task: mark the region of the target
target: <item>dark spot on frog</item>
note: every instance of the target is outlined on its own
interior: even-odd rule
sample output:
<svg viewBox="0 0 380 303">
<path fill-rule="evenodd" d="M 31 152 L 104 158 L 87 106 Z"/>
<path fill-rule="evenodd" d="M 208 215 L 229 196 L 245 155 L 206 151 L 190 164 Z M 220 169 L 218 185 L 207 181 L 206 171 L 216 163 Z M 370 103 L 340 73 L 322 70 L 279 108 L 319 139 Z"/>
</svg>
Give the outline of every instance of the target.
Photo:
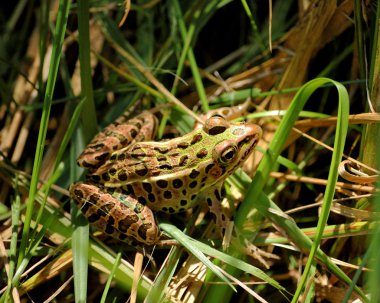
<svg viewBox="0 0 380 303">
<path fill-rule="evenodd" d="M 152 191 L 152 185 L 149 183 L 144 183 L 146 182 L 142 183 L 142 185 L 145 191 L 149 193 L 153 192 Z"/>
<path fill-rule="evenodd" d="M 103 181 L 109 181 L 110 179 L 110 177 L 108 173 L 103 173 L 102 176 Z"/>
<path fill-rule="evenodd" d="M 92 168 L 94 168 L 95 170 L 96 166 L 89 163 L 85 161 L 82 162 L 78 161 L 77 160 L 77 164 L 80 166 L 84 167 L 85 168 L 89 168 L 87 169 Z"/>
<path fill-rule="evenodd" d="M 125 170 L 122 170 L 118 175 L 118 179 L 121 181 L 126 181 L 128 178 L 128 176 Z"/>
<path fill-rule="evenodd" d="M 170 212 L 168 213 L 175 213 L 175 209 L 173 207 L 169 207 L 168 211 Z"/>
<path fill-rule="evenodd" d="M 182 187 L 183 183 L 183 181 L 179 179 L 174 179 L 172 183 L 174 188 L 178 189 L 178 188 Z"/>
<path fill-rule="evenodd" d="M 89 200 L 92 204 L 96 204 L 100 198 L 100 195 L 98 194 L 93 194 L 89 196 Z"/>
<path fill-rule="evenodd" d="M 139 198 L 138 196 L 138 201 L 143 205 L 145 205 L 147 202 L 145 198 L 141 196 Z"/>
<path fill-rule="evenodd" d="M 113 167 L 111 169 L 110 167 L 109 174 L 113 176 L 116 174 L 117 170 Z"/>
<path fill-rule="evenodd" d="M 118 154 L 118 158 L 117 156 L 118 161 L 123 161 L 125 158 L 125 154 L 123 153 Z"/>
<path fill-rule="evenodd" d="M 110 235 L 112 235 L 114 231 L 115 230 L 113 226 L 107 223 L 105 230 L 104 229 L 105 233 L 106 233 Z"/>
<path fill-rule="evenodd" d="M 103 161 L 108 157 L 109 153 L 108 152 L 104 152 L 106 153 L 103 153 L 95 157 L 95 160 L 102 161 Z"/>
<path fill-rule="evenodd" d="M 118 236 L 118 239 L 121 241 L 123 241 L 127 239 L 127 235 L 122 233 L 121 232 Z"/>
<path fill-rule="evenodd" d="M 83 198 L 83 192 L 81 190 L 77 189 L 74 190 L 74 195 L 78 198 L 80 199 Z"/>
<path fill-rule="evenodd" d="M 187 204 L 187 200 L 181 200 L 180 203 L 181 206 L 186 206 Z"/>
<path fill-rule="evenodd" d="M 185 197 L 187 194 L 187 193 L 186 189 L 183 189 L 182 193 Z"/>
<path fill-rule="evenodd" d="M 185 166 L 188 159 L 189 158 L 188 155 L 185 155 L 181 156 L 181 157 L 179 161 L 179 166 L 181 167 Z"/>
<path fill-rule="evenodd" d="M 144 176 L 148 173 L 148 169 L 147 168 L 144 164 L 141 164 L 137 166 L 135 172 L 136 170 L 136 174 L 140 176 Z"/>
<path fill-rule="evenodd" d="M 90 143 L 89 148 L 91 148 L 95 150 L 99 150 L 103 148 L 104 146 L 104 144 L 102 143 L 94 143 L 96 144 L 91 144 Z"/>
<path fill-rule="evenodd" d="M 155 195 L 151 193 L 149 193 L 148 196 L 148 200 L 152 203 L 154 203 L 156 200 Z"/>
<path fill-rule="evenodd" d="M 220 193 L 218 189 L 215 189 L 214 193 L 216 198 L 217 198 L 218 201 L 221 201 L 221 197 Z"/>
<path fill-rule="evenodd" d="M 138 219 L 137 215 L 132 215 L 122 219 L 117 220 L 118 230 L 124 233 L 127 231 L 131 224 L 135 223 L 139 220 Z"/>
<path fill-rule="evenodd" d="M 182 142 L 178 144 L 177 147 L 181 149 L 186 149 L 189 145 L 190 144 L 186 142 Z"/>
<path fill-rule="evenodd" d="M 154 176 L 159 176 L 161 172 L 161 170 L 157 169 L 156 170 L 152 170 L 151 172 L 151 176 L 156 177 Z"/>
<path fill-rule="evenodd" d="M 154 150 L 160 152 L 162 154 L 164 154 L 168 152 L 170 150 L 166 147 L 154 147 Z"/>
<path fill-rule="evenodd" d="M 138 132 L 136 131 L 138 130 L 132 129 L 130 132 L 131 137 L 134 138 L 136 137 Z"/>
<path fill-rule="evenodd" d="M 108 215 L 110 210 L 111 209 L 112 209 L 109 204 L 106 204 L 102 205 L 99 209 L 98 207 L 97 213 L 99 216 L 104 217 Z M 113 221 L 113 219 L 111 216 L 110 219 L 111 217 Z"/>
<path fill-rule="evenodd" d="M 166 161 L 167 159 L 167 157 L 163 155 L 159 155 L 158 157 L 157 155 L 157 161 L 162 162 L 162 161 Z"/>
<path fill-rule="evenodd" d="M 155 183 L 159 186 L 158 187 L 162 188 L 166 188 L 168 185 L 168 181 L 164 180 L 159 180 Z"/>
<path fill-rule="evenodd" d="M 135 158 L 139 158 L 141 159 L 146 157 L 146 154 L 144 150 L 140 147 L 139 147 L 136 149 L 132 150 L 131 155 L 131 156 Z"/>
<path fill-rule="evenodd" d="M 100 218 L 98 214 L 94 213 L 92 214 L 88 217 L 88 221 L 91 223 L 93 223 L 99 220 L 99 218 Z"/>
<path fill-rule="evenodd" d="M 117 154 L 112 154 L 112 157 L 111 155 L 110 160 L 115 161 L 117 158 Z"/>
<path fill-rule="evenodd" d="M 89 178 L 95 182 L 100 182 L 101 179 L 100 176 L 96 175 L 90 175 Z"/>
<path fill-rule="evenodd" d="M 86 215 L 87 211 L 90 209 L 91 205 L 90 203 L 86 202 L 85 202 L 81 208 L 80 208 L 83 214 Z"/>
<path fill-rule="evenodd" d="M 152 227 L 152 223 L 146 223 L 142 225 L 141 225 L 138 230 L 138 233 L 141 238 L 146 239 L 146 236 L 147 230 L 151 228 Z"/>
<path fill-rule="evenodd" d="M 212 206 L 212 202 L 211 198 L 207 198 L 207 203 L 210 208 Z"/>
<path fill-rule="evenodd" d="M 163 198 L 170 199 L 172 198 L 172 193 L 169 191 L 164 191 L 163 196 L 165 197 Z"/>
<path fill-rule="evenodd" d="M 107 224 L 114 226 L 115 226 L 115 219 L 114 218 L 110 216 L 108 219 Z"/>
<path fill-rule="evenodd" d="M 163 170 L 164 169 L 170 170 L 172 169 L 172 165 L 169 164 L 171 163 L 168 163 L 164 162 L 166 163 L 161 163 L 159 167 L 159 168 Z"/>
<path fill-rule="evenodd" d="M 202 149 L 196 154 L 197 158 L 202 159 L 207 156 L 208 152 L 207 153 L 207 149 L 204 148 Z"/>
<path fill-rule="evenodd" d="M 208 165 L 207 165 L 205 169 L 206 174 L 208 174 L 210 170 L 214 167 L 214 165 L 216 164 L 212 163 Z"/>
<path fill-rule="evenodd" d="M 109 194 L 111 194 L 111 195 L 115 192 L 116 188 L 111 187 L 107 187 L 107 188 L 102 189 Z"/>
<path fill-rule="evenodd" d="M 202 140 L 202 135 L 198 133 L 199 134 L 194 135 L 193 139 L 192 137 L 191 145 L 192 145 Z"/>
<path fill-rule="evenodd" d="M 190 188 L 195 188 L 197 185 L 197 181 L 192 181 L 189 185 Z"/>
<path fill-rule="evenodd" d="M 196 196 L 195 194 L 191 196 L 191 200 L 195 200 L 197 196 L 197 194 Z"/>
<path fill-rule="evenodd" d="M 127 184 L 126 187 L 129 195 L 130 194 L 134 194 L 134 190 L 132 186 L 130 185 L 132 184 Z"/>
<path fill-rule="evenodd" d="M 195 170 L 196 169 L 193 169 L 190 174 L 190 176 L 189 174 L 190 178 L 194 179 L 195 178 L 200 174 L 200 172 Z"/>
<path fill-rule="evenodd" d="M 176 157 L 180 155 L 180 153 L 174 150 L 167 155 L 170 157 Z"/>
<path fill-rule="evenodd" d="M 142 123 L 140 122 L 138 122 L 132 121 L 136 123 L 133 124 L 139 129 L 141 129 L 142 125 Z"/>
</svg>

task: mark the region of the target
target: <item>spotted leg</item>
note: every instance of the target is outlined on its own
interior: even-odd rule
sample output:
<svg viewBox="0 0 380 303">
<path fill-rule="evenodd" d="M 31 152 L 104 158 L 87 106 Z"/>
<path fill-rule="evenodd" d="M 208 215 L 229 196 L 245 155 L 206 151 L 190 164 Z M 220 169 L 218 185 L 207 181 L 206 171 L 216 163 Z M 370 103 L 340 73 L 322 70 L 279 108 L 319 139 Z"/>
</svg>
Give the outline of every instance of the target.
<svg viewBox="0 0 380 303">
<path fill-rule="evenodd" d="M 139 203 L 135 197 L 121 193 L 117 190 L 108 189 L 109 192 L 104 192 L 105 189 L 99 188 L 91 184 L 81 183 L 75 183 L 70 186 L 70 194 L 78 205 L 88 221 L 107 234 L 117 239 L 131 244 L 131 237 L 139 242 L 151 245 L 157 242 L 159 230 L 152 212 L 148 207 Z"/>
<path fill-rule="evenodd" d="M 79 166 L 89 169 L 93 171 L 106 161 L 115 150 L 119 150 L 135 142 L 148 141 L 154 138 L 157 129 L 158 121 L 156 117 L 149 112 L 144 112 L 131 119 L 129 119 L 123 114 L 113 123 L 104 128 L 102 132 L 98 133 L 87 146 L 78 159 L 77 162 Z"/>
<path fill-rule="evenodd" d="M 220 230 L 222 234 L 222 236 L 224 236 L 228 224 L 230 220 L 229 221 L 229 216 L 222 207 L 221 204 L 223 198 L 222 191 L 223 182 L 222 182 L 211 189 L 204 194 L 204 196 L 207 202 L 210 212 L 214 214 L 215 218 L 215 222 L 217 226 Z"/>
</svg>

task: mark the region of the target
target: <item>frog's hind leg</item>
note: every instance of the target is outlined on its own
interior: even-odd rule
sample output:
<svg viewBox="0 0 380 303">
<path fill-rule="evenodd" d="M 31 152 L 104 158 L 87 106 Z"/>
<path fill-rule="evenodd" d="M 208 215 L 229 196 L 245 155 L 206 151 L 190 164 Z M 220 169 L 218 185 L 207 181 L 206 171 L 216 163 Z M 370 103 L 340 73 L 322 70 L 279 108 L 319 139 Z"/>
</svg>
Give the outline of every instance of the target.
<svg viewBox="0 0 380 303">
<path fill-rule="evenodd" d="M 70 186 L 70 194 L 77 204 L 88 221 L 96 227 L 114 238 L 130 243 L 132 238 L 144 244 L 151 245 L 157 242 L 158 236 L 158 228 L 153 213 L 148 207 L 143 205 L 139 202 L 133 196 L 120 193 L 115 191 L 111 194 L 96 186 L 91 184 L 81 183 L 75 183 Z"/>
<path fill-rule="evenodd" d="M 78 158 L 77 162 L 79 166 L 93 170 L 95 170 L 102 163 L 109 159 L 112 153 L 125 147 L 135 142 L 148 141 L 154 137 L 157 130 L 158 122 L 157 118 L 152 114 L 148 112 L 145 112 L 131 119 L 126 119 L 125 115 L 121 115 L 116 121 L 105 128 L 93 138 L 82 153 Z"/>
</svg>

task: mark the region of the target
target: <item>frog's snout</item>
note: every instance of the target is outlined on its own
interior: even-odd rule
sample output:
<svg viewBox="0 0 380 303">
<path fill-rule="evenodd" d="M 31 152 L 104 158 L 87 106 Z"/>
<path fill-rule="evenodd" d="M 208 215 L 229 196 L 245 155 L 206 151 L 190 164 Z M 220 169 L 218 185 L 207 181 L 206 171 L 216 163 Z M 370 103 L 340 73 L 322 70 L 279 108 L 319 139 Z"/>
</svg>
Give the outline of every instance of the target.
<svg viewBox="0 0 380 303">
<path fill-rule="evenodd" d="M 247 136 L 249 136 L 256 137 L 256 141 L 260 140 L 260 139 L 262 136 L 262 128 L 259 126 L 255 124 L 246 124 L 245 126 L 247 134 Z"/>
</svg>

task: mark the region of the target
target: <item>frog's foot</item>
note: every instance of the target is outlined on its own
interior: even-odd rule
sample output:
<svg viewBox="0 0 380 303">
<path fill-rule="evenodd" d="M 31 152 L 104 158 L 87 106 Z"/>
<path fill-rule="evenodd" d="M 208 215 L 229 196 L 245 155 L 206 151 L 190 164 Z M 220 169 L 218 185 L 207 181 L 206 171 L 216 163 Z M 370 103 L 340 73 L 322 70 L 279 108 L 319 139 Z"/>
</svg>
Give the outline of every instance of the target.
<svg viewBox="0 0 380 303">
<path fill-rule="evenodd" d="M 122 241 L 131 242 L 128 238 L 132 238 L 144 244 L 151 245 L 155 243 L 158 239 L 158 233 L 159 231 L 152 212 L 148 207 L 141 204 L 135 197 L 121 193 L 112 188 L 108 189 L 104 188 L 100 188 L 91 184 L 79 183 L 75 183 L 70 186 L 70 194 L 77 204 L 88 221 L 107 234 Z"/>
</svg>

